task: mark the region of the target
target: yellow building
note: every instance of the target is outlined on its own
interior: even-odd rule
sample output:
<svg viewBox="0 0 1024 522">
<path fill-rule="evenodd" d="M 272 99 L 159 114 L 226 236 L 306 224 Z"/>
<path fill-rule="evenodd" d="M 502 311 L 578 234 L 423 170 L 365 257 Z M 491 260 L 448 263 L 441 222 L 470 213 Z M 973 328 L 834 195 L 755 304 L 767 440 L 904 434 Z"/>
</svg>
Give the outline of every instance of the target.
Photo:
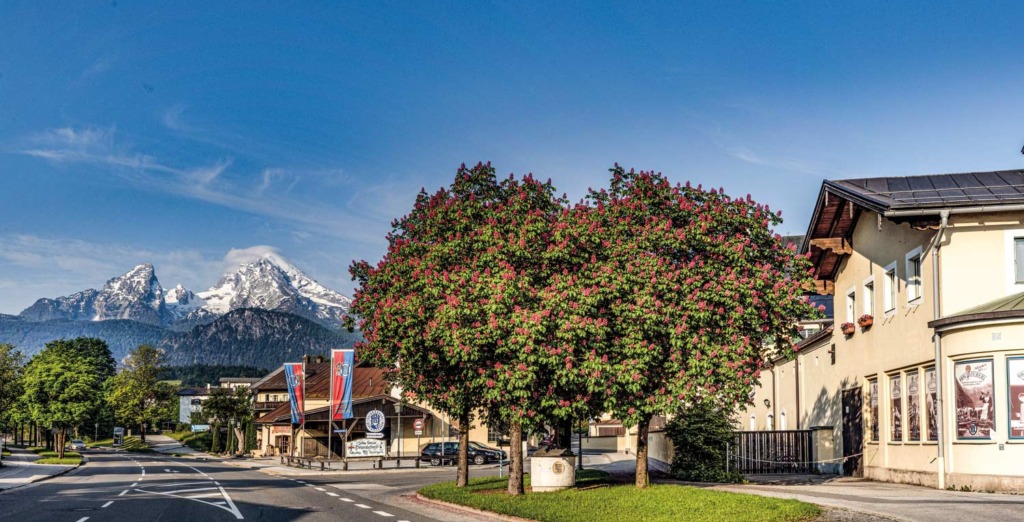
<svg viewBox="0 0 1024 522">
<path fill-rule="evenodd" d="M 829 434 L 816 454 L 820 470 L 944 488 L 968 486 L 975 490 L 1024 491 L 1024 370 L 1024 171 L 997 172 L 824 181 L 801 249 L 814 261 L 816 292 L 834 296 L 835 325 L 801 342 L 795 359 L 778 362 L 762 375 L 762 385 L 737 422 L 744 430 L 797 429 Z"/>
</svg>

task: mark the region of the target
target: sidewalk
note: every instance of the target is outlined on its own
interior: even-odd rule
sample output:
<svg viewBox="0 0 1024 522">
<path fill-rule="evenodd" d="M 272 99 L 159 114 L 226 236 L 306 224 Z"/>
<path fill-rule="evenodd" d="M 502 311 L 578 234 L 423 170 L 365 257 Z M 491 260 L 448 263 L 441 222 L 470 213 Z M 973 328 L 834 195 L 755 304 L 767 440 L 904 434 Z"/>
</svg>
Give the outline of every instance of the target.
<svg viewBox="0 0 1024 522">
<path fill-rule="evenodd" d="M 54 465 L 41 465 L 32 463 L 39 459 L 39 455 L 21 448 L 7 447 L 12 453 L 11 457 L 4 458 L 3 463 L 4 467 L 0 469 L 0 492 L 19 487 L 69 472 L 78 466 Z"/>
<path fill-rule="evenodd" d="M 864 513 L 888 519 L 904 521 L 1019 520 L 1024 510 L 1024 497 L 1015 495 L 959 492 L 940 490 L 918 486 L 873 481 L 851 477 L 808 475 L 753 475 L 748 477 L 750 484 L 710 484 L 686 483 L 689 485 L 717 490 L 799 500 L 823 506 Z M 631 476 L 635 469 L 635 461 L 619 459 L 608 465 L 594 466 L 618 476 Z M 655 483 L 680 483 L 674 480 L 652 477 Z"/>
</svg>

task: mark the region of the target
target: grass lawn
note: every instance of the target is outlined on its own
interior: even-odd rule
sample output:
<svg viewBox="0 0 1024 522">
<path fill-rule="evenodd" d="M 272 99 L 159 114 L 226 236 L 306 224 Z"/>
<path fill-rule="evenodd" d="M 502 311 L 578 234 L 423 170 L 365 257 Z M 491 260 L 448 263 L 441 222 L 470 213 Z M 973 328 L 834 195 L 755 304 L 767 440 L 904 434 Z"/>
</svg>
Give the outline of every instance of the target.
<svg viewBox="0 0 1024 522">
<path fill-rule="evenodd" d="M 57 458 L 58 453 L 56 451 L 48 450 L 44 447 L 30 447 L 26 449 L 37 453 L 41 458 L 35 461 L 34 464 L 48 464 L 71 465 L 78 465 L 82 463 L 82 458 L 80 454 L 72 451 L 65 451 L 64 458 Z"/>
<path fill-rule="evenodd" d="M 138 438 L 133 436 L 124 438 L 124 443 L 119 449 L 132 452 L 151 453 L 155 452 L 149 447 L 148 443 L 144 443 Z M 113 438 L 109 438 L 87 443 L 87 447 L 93 448 L 98 447 L 112 447 L 113 442 Z"/>
<path fill-rule="evenodd" d="M 210 450 L 210 445 L 212 441 L 212 433 L 209 431 L 194 433 L 190 431 L 178 432 L 168 433 L 164 433 L 185 445 L 195 450 L 205 452 Z"/>
<path fill-rule="evenodd" d="M 670 485 L 653 485 L 645 490 L 638 490 L 631 485 L 609 484 L 605 473 L 586 469 L 578 478 L 577 489 L 546 493 L 529 493 L 521 497 L 509 497 L 504 492 L 508 478 L 487 478 L 473 479 L 467 488 L 456 488 L 454 482 L 438 483 L 422 489 L 418 492 L 429 498 L 513 516 L 548 522 L 592 522 L 596 520 L 643 520 L 647 522 L 704 521 L 795 521 L 812 520 L 820 514 L 818 507 L 804 502 L 709 490 L 690 486 Z M 529 486 L 529 474 L 526 479 Z"/>
<path fill-rule="evenodd" d="M 3 457 L 7 457 L 11 456 L 11 452 L 9 450 L 5 449 L 0 452 L 0 453 Z"/>
</svg>

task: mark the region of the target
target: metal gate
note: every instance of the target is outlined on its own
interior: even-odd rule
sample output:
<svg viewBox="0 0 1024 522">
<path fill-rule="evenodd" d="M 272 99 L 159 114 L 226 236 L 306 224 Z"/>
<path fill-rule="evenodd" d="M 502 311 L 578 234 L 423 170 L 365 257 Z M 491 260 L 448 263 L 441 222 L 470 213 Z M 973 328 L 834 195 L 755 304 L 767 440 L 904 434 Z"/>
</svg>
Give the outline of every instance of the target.
<svg viewBox="0 0 1024 522">
<path fill-rule="evenodd" d="M 776 430 L 774 431 L 745 431 L 735 432 L 734 443 L 730 450 L 730 466 L 739 471 L 746 474 L 790 473 L 813 473 L 811 430 Z"/>
</svg>

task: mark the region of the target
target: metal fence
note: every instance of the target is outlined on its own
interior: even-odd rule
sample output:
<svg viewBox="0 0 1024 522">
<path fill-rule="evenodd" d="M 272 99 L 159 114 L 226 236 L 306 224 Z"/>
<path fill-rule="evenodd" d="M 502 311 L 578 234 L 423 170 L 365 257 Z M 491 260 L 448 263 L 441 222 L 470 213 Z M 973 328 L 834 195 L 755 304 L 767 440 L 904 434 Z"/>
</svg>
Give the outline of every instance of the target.
<svg viewBox="0 0 1024 522">
<path fill-rule="evenodd" d="M 812 439 L 810 430 L 777 430 L 775 431 L 745 431 L 735 432 L 734 442 L 730 448 L 729 466 L 745 474 L 791 473 L 813 473 Z"/>
</svg>

